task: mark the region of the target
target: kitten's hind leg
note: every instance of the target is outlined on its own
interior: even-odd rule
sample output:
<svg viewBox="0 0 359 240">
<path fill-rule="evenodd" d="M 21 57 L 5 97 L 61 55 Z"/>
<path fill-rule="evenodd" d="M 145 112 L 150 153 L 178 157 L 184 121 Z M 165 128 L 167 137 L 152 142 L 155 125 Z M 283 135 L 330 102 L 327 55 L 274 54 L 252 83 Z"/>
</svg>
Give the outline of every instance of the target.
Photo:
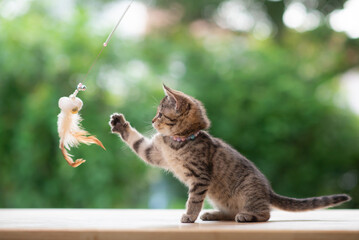
<svg viewBox="0 0 359 240">
<path fill-rule="evenodd" d="M 270 216 L 270 211 L 269 204 L 267 201 L 263 200 L 258 200 L 251 203 L 247 203 L 243 210 L 238 213 L 235 217 L 235 221 L 238 222 L 265 222 L 269 220 Z"/>
<path fill-rule="evenodd" d="M 232 214 L 228 214 L 221 211 L 214 211 L 210 212 L 206 212 L 203 214 L 202 214 L 200 218 L 204 221 L 233 221 L 234 219 L 234 215 Z"/>
</svg>

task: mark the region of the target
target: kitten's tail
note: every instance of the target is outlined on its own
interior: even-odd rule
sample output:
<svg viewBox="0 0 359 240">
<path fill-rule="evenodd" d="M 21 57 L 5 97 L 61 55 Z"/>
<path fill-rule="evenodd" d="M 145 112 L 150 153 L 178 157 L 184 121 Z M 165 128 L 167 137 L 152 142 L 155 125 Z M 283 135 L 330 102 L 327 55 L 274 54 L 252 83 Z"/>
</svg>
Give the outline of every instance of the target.
<svg viewBox="0 0 359 240">
<path fill-rule="evenodd" d="M 344 194 L 338 194 L 325 196 L 306 198 L 300 199 L 287 197 L 279 195 L 271 191 L 270 198 L 270 202 L 272 206 L 286 211 L 304 211 L 317 209 L 322 208 L 332 207 L 351 200 L 351 196 Z"/>
</svg>

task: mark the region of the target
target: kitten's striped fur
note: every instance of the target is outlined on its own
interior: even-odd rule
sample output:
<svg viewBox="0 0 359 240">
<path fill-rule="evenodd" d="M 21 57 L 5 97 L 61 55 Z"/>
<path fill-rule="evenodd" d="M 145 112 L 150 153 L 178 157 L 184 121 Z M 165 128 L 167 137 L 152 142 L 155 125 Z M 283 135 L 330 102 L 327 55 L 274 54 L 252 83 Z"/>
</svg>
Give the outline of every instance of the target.
<svg viewBox="0 0 359 240">
<path fill-rule="evenodd" d="M 349 195 L 343 194 L 301 199 L 297 199 L 281 196 L 275 193 L 264 175 L 256 168 L 254 164 L 230 146 L 221 140 L 213 137 L 203 130 L 210 128 L 210 122 L 207 117 L 206 112 L 201 102 L 183 93 L 164 86 L 166 96 L 162 99 L 156 115 L 152 122 L 158 133 L 150 139 L 143 136 L 127 122 L 122 114 L 112 114 L 110 123 L 113 133 L 118 133 L 122 140 L 126 142 L 139 157 L 149 164 L 161 167 L 172 172 L 175 176 L 189 187 L 189 195 L 186 207 L 186 212 L 182 217 L 181 221 L 187 223 L 195 221 L 202 208 L 206 195 L 218 210 L 213 212 L 204 213 L 201 217 L 202 220 L 233 220 L 240 222 L 267 221 L 270 217 L 270 206 L 289 211 L 303 211 L 334 206 L 350 200 Z M 188 140 L 181 142 L 174 141 L 170 136 L 187 137 L 199 131 L 198 136 L 193 140 Z"/>
</svg>

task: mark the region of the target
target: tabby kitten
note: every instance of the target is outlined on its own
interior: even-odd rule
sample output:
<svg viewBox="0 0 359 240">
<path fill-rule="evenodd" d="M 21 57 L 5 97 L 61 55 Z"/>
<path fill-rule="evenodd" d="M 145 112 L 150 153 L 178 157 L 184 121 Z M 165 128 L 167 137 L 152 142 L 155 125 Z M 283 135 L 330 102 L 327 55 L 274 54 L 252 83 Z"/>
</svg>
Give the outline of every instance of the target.
<svg viewBox="0 0 359 240">
<path fill-rule="evenodd" d="M 234 220 L 238 222 L 263 222 L 269 219 L 271 206 L 288 211 L 303 211 L 334 206 L 350 200 L 350 196 L 343 194 L 299 199 L 280 196 L 274 192 L 265 176 L 257 169 L 255 165 L 230 146 L 221 140 L 213 137 L 205 131 L 211 126 L 205 110 L 201 102 L 183 93 L 169 88 L 164 85 L 165 96 L 161 101 L 156 114 L 152 121 L 154 128 L 159 132 L 150 139 L 143 136 L 127 122 L 122 114 L 115 113 L 111 117 L 110 124 L 113 133 L 117 133 L 132 149 L 139 157 L 147 163 L 163 168 L 172 172 L 175 176 L 189 187 L 189 195 L 186 206 L 186 213 L 182 215 L 181 223 L 193 223 L 197 218 L 202 208 L 206 195 L 218 210 L 205 213 L 200 218 L 205 221 L 218 220 Z"/>
</svg>

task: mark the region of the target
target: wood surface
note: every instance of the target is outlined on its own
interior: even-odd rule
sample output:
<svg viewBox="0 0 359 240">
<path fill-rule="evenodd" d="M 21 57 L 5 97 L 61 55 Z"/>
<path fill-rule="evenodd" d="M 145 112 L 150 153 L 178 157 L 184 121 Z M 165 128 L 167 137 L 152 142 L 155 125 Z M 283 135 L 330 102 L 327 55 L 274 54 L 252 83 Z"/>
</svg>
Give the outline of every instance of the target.
<svg viewBox="0 0 359 240">
<path fill-rule="evenodd" d="M 192 224 L 183 224 L 179 221 L 184 210 L 128 210 L 106 209 L 0 209 L 0 239 L 60 239 L 80 239 L 95 240 L 126 239 L 130 240 L 145 239 L 168 239 L 175 240 L 179 239 L 214 240 L 237 239 L 244 240 L 249 239 L 253 240 L 274 239 L 322 239 L 330 240 L 334 239 L 343 240 L 349 239 L 359 240 L 359 210 L 324 210 L 295 213 L 279 211 L 272 211 L 270 222 L 262 223 L 211 222 L 206 222 L 199 220 Z"/>
</svg>

